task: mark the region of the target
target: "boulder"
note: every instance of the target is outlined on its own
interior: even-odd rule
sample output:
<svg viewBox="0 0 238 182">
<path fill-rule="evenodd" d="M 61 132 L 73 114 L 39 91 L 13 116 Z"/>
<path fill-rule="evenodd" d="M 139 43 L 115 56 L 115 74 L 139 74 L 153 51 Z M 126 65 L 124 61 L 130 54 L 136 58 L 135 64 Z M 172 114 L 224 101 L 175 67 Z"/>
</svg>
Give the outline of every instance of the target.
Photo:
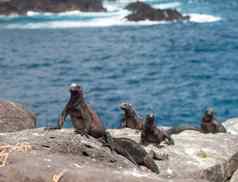
<svg viewBox="0 0 238 182">
<path fill-rule="evenodd" d="M 71 129 L 67 129 L 48 131 L 41 129 L 32 129 L 13 133 L 2 133 L 0 137 L 0 181 L 9 182 L 15 181 L 22 182 L 46 182 L 50 181 L 55 182 L 71 182 L 75 181 L 86 182 L 90 181 L 101 182 L 107 181 L 114 182 L 124 182 L 122 181 L 135 182 L 139 181 L 148 182 L 154 182 L 158 181 L 163 182 L 168 182 L 167 178 L 155 174 L 144 168 L 139 168 L 123 157 L 111 152 L 107 147 L 103 147 L 102 144 L 92 137 L 88 138 L 80 135 L 76 135 Z M 182 177 L 183 178 L 172 179 L 171 182 L 207 182 L 206 180 L 202 180 Z"/>
<path fill-rule="evenodd" d="M 78 181 L 79 178 L 81 182 L 92 181 L 110 181 L 114 182 L 129 181 L 189 182 L 223 182 L 230 178 L 234 172 L 238 167 L 238 163 L 237 159 L 238 155 L 238 136 L 224 133 L 214 134 L 204 134 L 194 131 L 185 131 L 177 135 L 174 135 L 175 145 L 171 146 L 162 145 L 161 148 L 149 145 L 144 148 L 148 151 L 154 150 L 155 155 L 168 154 L 169 158 L 166 160 L 154 160 L 161 170 L 159 176 L 142 166 L 137 167 L 122 156 L 110 151 L 110 149 L 104 146 L 97 140 L 93 138 L 75 134 L 72 129 L 50 130 L 46 130 L 38 128 L 9 133 L 0 133 L 0 181 L 8 182 L 16 180 L 20 182 L 27 181 L 69 181 Z M 132 139 L 139 143 L 140 136 L 140 132 L 129 128 L 123 129 L 115 129 L 107 130 L 115 137 L 124 137 Z"/>
<path fill-rule="evenodd" d="M 36 118 L 35 114 L 31 112 L 26 110 L 23 105 L 16 103 L 8 101 L 0 101 L 0 132 L 10 132 L 17 131 L 25 129 L 35 128 L 36 126 Z"/>
<path fill-rule="evenodd" d="M 238 118 L 232 118 L 227 120 L 222 124 L 225 126 L 225 127 L 227 131 L 228 132 L 235 135 L 238 135 Z"/>
<path fill-rule="evenodd" d="M 156 9 L 150 6 L 150 5 L 143 2 L 137 1 L 138 2 L 134 2 L 127 5 L 125 9 L 126 9 L 132 12 L 132 13 L 127 16 L 126 17 L 127 20 L 132 21 L 140 21 L 144 20 L 159 21 L 165 21 L 184 20 L 188 20 L 189 18 L 189 16 L 184 16 L 176 10 L 174 9 Z"/>
<path fill-rule="evenodd" d="M 15 181 L 20 182 L 103 182 L 107 181 L 112 182 L 159 182 L 168 182 L 168 180 L 159 177 L 153 174 L 150 174 L 133 169 L 128 170 L 124 169 L 114 169 L 103 165 L 96 161 L 94 162 L 83 163 L 78 160 L 77 156 L 73 156 L 58 154 L 51 155 L 46 153 L 43 151 L 33 152 L 35 151 L 26 153 L 20 152 L 12 152 L 9 158 L 9 163 L 4 167 L 0 170 L 0 182 L 11 182 Z M 169 182 L 209 182 L 205 180 L 183 179 L 177 179 L 176 181 L 172 180 Z"/>
<path fill-rule="evenodd" d="M 238 170 L 236 170 L 232 176 L 231 180 L 229 181 L 232 182 L 238 182 Z"/>
<path fill-rule="evenodd" d="M 227 120 L 222 124 L 225 126 L 225 127 L 228 133 L 232 134 L 233 135 L 238 135 L 238 118 L 232 118 Z M 238 180 L 238 168 L 233 174 L 231 178 L 230 182 L 237 182 Z"/>
<path fill-rule="evenodd" d="M 150 145 L 144 148 L 148 151 L 152 150 L 159 154 L 168 154 L 170 160 L 160 161 L 156 161 L 156 162 L 160 168 L 160 176 L 166 177 L 169 179 L 177 180 L 175 179 L 182 178 L 205 179 L 211 182 L 223 182 L 230 178 L 235 170 L 238 168 L 238 159 L 237 161 L 238 153 L 238 136 L 232 135 L 228 133 L 208 134 L 203 134 L 199 132 L 195 131 L 188 131 L 188 130 L 176 135 L 171 135 L 175 142 L 175 146 L 169 146 L 163 145 L 159 149 L 152 145 Z M 109 130 L 114 137 L 127 137 L 139 142 L 140 138 L 140 132 L 126 128 L 121 130 Z"/>
<path fill-rule="evenodd" d="M 104 9 L 101 0 L 10 0 L 8 1 L 0 1 L 0 14 L 3 15 L 9 15 L 13 14 L 26 15 L 28 11 L 43 12 L 48 12 L 57 13 L 61 12 L 79 10 L 85 12 L 90 12 L 92 11 L 97 12 L 102 11 L 106 11 L 105 7 Z"/>
</svg>

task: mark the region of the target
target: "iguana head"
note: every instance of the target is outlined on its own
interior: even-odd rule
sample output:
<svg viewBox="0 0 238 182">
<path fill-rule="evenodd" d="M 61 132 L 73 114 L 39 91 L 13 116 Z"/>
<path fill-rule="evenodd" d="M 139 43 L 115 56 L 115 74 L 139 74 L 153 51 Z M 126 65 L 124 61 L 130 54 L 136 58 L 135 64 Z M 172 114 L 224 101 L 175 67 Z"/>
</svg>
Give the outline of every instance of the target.
<svg viewBox="0 0 238 182">
<path fill-rule="evenodd" d="M 204 114 L 203 121 L 205 122 L 209 122 L 213 120 L 215 113 L 213 108 L 208 108 L 206 112 Z"/>
<path fill-rule="evenodd" d="M 145 125 L 148 126 L 153 126 L 155 123 L 155 114 L 153 113 L 149 113 L 151 114 L 147 114 L 145 120 Z"/>
<path fill-rule="evenodd" d="M 124 111 L 125 113 L 126 114 L 131 116 L 135 116 L 136 114 L 135 110 L 134 109 L 131 104 L 127 103 L 128 102 L 124 102 L 120 104 L 120 109 Z"/>
<path fill-rule="evenodd" d="M 83 100 L 83 92 L 82 88 L 79 84 L 73 83 L 72 83 L 69 88 L 69 89 L 71 96 L 72 97 L 76 99 L 78 98 L 82 98 Z"/>
</svg>

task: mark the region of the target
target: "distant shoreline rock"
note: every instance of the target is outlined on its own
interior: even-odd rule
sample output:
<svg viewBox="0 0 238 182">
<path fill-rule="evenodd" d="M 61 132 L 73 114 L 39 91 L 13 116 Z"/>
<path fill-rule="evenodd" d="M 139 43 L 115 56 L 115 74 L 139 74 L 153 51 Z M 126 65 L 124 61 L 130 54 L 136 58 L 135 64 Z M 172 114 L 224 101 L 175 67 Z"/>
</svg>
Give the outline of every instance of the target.
<svg viewBox="0 0 238 182">
<path fill-rule="evenodd" d="M 103 12 L 107 10 L 103 7 L 101 0 L 11 0 L 7 1 L 3 0 L 5 1 L 0 1 L 0 15 L 9 15 L 13 14 L 22 15 L 26 15 L 28 11 L 42 12 L 46 12 L 57 13 L 68 11 L 73 11 L 78 10 L 84 12 Z"/>
<path fill-rule="evenodd" d="M 179 12 L 175 9 L 156 9 L 147 4 L 146 3 L 137 1 L 129 4 L 124 8 L 126 9 L 132 12 L 132 13 L 125 17 L 129 21 L 141 21 L 145 20 L 156 21 L 166 21 L 185 20 L 189 20 L 189 16 L 184 16 Z"/>
</svg>

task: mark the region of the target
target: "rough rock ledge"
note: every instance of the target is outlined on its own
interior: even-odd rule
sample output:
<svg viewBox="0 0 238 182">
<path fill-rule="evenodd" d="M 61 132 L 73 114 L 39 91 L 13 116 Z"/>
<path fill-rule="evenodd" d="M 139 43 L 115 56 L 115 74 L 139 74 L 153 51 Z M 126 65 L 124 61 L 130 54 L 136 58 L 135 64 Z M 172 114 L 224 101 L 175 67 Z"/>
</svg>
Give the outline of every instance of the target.
<svg viewBox="0 0 238 182">
<path fill-rule="evenodd" d="M 148 151 L 153 150 L 157 153 L 169 154 L 169 159 L 162 161 L 156 161 L 161 173 L 157 175 L 144 167 L 137 168 L 129 161 L 120 155 L 113 153 L 94 138 L 88 138 L 84 136 L 74 134 L 73 129 L 65 129 L 52 131 L 48 131 L 41 128 L 8 133 L 0 133 L 0 181 L 8 182 L 16 180 L 20 182 L 45 182 L 51 181 L 55 182 L 92 181 L 110 181 L 114 182 L 131 181 L 138 181 L 183 182 L 223 182 L 229 179 L 238 167 L 238 136 L 229 134 L 203 134 L 193 131 L 187 131 L 173 137 L 175 144 L 174 146 L 165 146 L 160 148 L 150 145 L 145 148 Z M 128 137 L 138 142 L 140 133 L 135 130 L 127 129 L 112 129 L 107 131 L 112 133 L 113 137 Z"/>
</svg>

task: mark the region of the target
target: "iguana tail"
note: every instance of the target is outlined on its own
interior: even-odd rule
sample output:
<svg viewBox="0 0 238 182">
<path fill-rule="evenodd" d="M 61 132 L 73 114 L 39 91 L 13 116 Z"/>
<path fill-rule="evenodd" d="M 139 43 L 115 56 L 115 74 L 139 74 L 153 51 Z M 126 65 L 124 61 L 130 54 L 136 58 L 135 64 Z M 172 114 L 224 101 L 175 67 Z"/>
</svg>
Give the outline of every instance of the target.
<svg viewBox="0 0 238 182">
<path fill-rule="evenodd" d="M 169 135 L 178 134 L 186 130 L 190 130 L 197 131 L 201 132 L 201 129 L 200 128 L 192 127 L 193 126 L 189 127 L 191 126 L 188 127 L 184 126 L 186 127 L 175 127 L 171 128 L 166 131 L 168 134 Z"/>
<path fill-rule="evenodd" d="M 115 149 L 113 139 L 110 133 L 106 131 L 105 130 L 104 141 L 105 139 L 105 144 L 109 147 L 111 151 L 114 151 Z"/>
<path fill-rule="evenodd" d="M 144 159 L 144 165 L 148 168 L 153 172 L 157 174 L 161 173 L 160 172 L 158 167 L 152 158 L 147 154 Z"/>
</svg>

